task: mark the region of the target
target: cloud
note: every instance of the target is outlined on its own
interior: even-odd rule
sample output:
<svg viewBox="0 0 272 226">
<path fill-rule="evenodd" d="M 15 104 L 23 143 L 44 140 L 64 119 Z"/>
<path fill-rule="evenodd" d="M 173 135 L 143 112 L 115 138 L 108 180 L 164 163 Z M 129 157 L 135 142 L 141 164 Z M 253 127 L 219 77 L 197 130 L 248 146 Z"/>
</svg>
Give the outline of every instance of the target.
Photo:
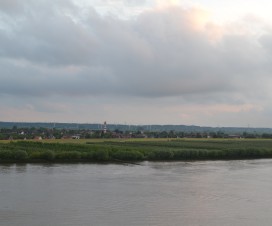
<svg viewBox="0 0 272 226">
<path fill-rule="evenodd" d="M 17 12 L 20 10 L 20 0 L 1 0 L 0 3 L 0 11 L 8 13 L 12 13 Z"/>
<path fill-rule="evenodd" d="M 113 14 L 104 14 L 90 6 L 82 8 L 78 2 L 58 0 L 51 4 L 46 1 L 21 1 L 11 0 L 9 1 L 0 1 L 0 16 L 3 20 L 0 24 L 0 97 L 7 95 L 16 98 L 20 97 L 45 99 L 55 97 L 98 98 L 107 97 L 111 100 L 122 100 L 124 104 L 129 102 L 124 96 L 130 98 L 140 98 L 143 102 L 149 100 L 159 100 L 165 103 L 162 98 L 175 98 L 175 104 L 202 103 L 222 107 L 226 113 L 229 109 L 241 109 L 245 106 L 253 106 L 260 101 L 266 106 L 267 100 L 271 97 L 270 76 L 272 70 L 270 62 L 272 50 L 272 35 L 269 24 L 258 18 L 251 16 L 250 22 L 254 21 L 254 30 L 247 22 L 249 17 L 230 24 L 220 25 L 213 22 L 208 11 L 198 7 L 185 8 L 178 4 L 158 4 L 154 7 L 147 10 L 143 7 L 136 17 L 123 19 Z M 114 0 L 114 4 L 120 3 L 124 7 L 140 7 L 140 3 L 132 0 L 126 3 Z M 235 108 L 223 108 L 234 104 Z M 214 108 L 210 107 L 208 111 L 215 112 Z M 256 108 L 252 107 L 249 111 Z"/>
</svg>

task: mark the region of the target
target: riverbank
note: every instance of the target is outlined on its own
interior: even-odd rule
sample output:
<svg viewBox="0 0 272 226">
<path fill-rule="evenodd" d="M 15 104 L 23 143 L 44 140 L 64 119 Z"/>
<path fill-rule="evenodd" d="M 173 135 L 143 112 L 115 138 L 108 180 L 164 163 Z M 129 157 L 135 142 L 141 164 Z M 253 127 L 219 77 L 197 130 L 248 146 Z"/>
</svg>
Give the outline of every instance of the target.
<svg viewBox="0 0 272 226">
<path fill-rule="evenodd" d="M 166 139 L 160 140 L 152 139 L 108 140 L 82 140 L 81 141 L 71 140 L 57 142 L 57 140 L 42 142 L 24 141 L 0 142 L 0 163 L 10 162 L 14 163 L 18 162 L 22 163 L 27 162 L 31 163 L 42 162 L 109 162 L 128 161 L 132 162 L 147 161 L 176 161 L 199 160 L 219 160 L 242 159 L 272 158 L 272 140 L 268 139 L 189 139 Z"/>
</svg>

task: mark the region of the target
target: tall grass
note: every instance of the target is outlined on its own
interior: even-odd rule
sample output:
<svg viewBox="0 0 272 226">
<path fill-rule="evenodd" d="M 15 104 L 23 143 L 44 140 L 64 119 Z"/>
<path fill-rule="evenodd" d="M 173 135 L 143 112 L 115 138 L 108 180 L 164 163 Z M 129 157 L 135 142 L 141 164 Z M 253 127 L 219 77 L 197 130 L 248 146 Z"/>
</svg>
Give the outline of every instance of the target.
<svg viewBox="0 0 272 226">
<path fill-rule="evenodd" d="M 151 140 L 141 141 L 132 140 L 125 142 L 110 141 L 86 143 L 65 143 L 31 142 L 23 141 L 7 143 L 0 143 L 0 162 L 87 162 L 94 162 L 123 161 L 158 161 L 197 160 L 212 160 L 262 158 L 272 158 L 272 140 L 207 140 L 202 139 L 198 140 L 181 139 L 179 140 Z"/>
</svg>

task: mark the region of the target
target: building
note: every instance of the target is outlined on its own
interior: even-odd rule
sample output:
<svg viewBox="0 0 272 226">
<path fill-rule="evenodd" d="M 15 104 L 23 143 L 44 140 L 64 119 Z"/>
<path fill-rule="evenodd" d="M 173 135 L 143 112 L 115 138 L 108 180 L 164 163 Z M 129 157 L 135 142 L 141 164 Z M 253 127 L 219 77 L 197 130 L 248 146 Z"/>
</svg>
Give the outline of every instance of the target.
<svg viewBox="0 0 272 226">
<path fill-rule="evenodd" d="M 103 128 L 103 133 L 105 134 L 107 131 L 107 124 L 105 120 Z"/>
</svg>

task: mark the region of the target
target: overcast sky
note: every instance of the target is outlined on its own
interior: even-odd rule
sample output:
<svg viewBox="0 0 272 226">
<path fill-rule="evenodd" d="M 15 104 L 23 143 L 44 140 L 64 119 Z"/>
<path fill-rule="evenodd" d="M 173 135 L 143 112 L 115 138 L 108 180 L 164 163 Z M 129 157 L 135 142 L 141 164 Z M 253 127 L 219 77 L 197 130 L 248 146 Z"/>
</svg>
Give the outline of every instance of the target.
<svg viewBox="0 0 272 226">
<path fill-rule="evenodd" d="M 272 18 L 271 14 L 272 4 L 269 0 L 238 0 L 234 1 L 212 0 L 125 0 L 0 0 L 0 121 L 60 122 L 97 123 L 106 121 L 110 123 L 145 124 L 176 124 L 210 126 L 272 127 Z"/>
</svg>

